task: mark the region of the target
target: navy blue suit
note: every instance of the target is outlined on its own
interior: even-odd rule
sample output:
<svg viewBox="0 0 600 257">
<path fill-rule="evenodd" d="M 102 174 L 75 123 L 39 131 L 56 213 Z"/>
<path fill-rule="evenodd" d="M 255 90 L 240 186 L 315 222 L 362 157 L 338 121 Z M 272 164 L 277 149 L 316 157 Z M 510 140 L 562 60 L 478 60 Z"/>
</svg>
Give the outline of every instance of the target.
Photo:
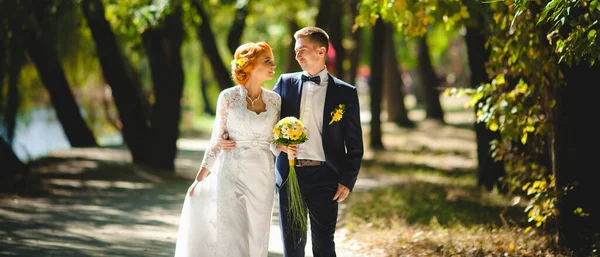
<svg viewBox="0 0 600 257">
<path fill-rule="evenodd" d="M 312 167 L 296 167 L 301 192 L 308 209 L 311 225 L 313 252 L 314 257 L 325 256 L 330 257 L 335 256 L 335 248 L 333 240 L 337 218 L 338 204 L 333 198 L 337 190 L 339 183 L 352 190 L 357 179 L 364 151 L 360 118 L 360 111 L 357 92 L 355 87 L 343 81 L 328 74 L 328 82 L 323 114 L 322 143 L 326 159 L 325 165 Z M 280 193 L 280 223 L 284 240 L 285 257 L 304 257 L 304 247 L 306 243 L 306 236 L 299 231 L 294 231 L 289 228 L 287 220 L 288 200 L 286 196 L 286 184 L 281 184 L 288 177 L 289 167 L 287 154 L 283 152 L 276 158 L 277 183 Z M 281 75 L 273 90 L 281 96 L 282 101 L 280 118 L 292 116 L 300 119 L 300 108 L 302 87 L 301 72 L 295 72 Z M 330 113 L 340 104 L 344 104 L 346 109 L 341 121 L 330 123 L 332 117 Z M 300 244 L 294 240 L 302 238 Z"/>
</svg>

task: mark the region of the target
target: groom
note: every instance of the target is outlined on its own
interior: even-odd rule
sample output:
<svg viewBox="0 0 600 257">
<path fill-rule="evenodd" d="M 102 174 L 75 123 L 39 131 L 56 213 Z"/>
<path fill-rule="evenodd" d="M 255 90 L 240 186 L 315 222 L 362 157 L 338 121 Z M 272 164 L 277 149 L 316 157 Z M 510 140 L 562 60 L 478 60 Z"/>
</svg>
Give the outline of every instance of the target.
<svg viewBox="0 0 600 257">
<path fill-rule="evenodd" d="M 282 74 L 273 90 L 282 97 L 281 118 L 291 116 L 301 119 L 308 131 L 308 140 L 296 148 L 295 168 L 302 196 L 308 208 L 314 257 L 336 257 L 334 238 L 338 211 L 338 204 L 347 198 L 357 179 L 363 154 L 362 130 L 360 121 L 358 95 L 355 87 L 329 74 L 325 64 L 329 42 L 329 35 L 319 27 L 305 27 L 294 33 L 296 59 L 304 72 Z M 288 220 L 289 203 L 286 193 L 288 189 L 284 183 L 288 175 L 289 169 L 288 158 L 286 152 L 281 152 L 276 159 L 277 185 L 279 189 L 280 213 L 279 221 L 283 237 L 285 257 L 304 257 L 304 251 L 307 236 L 305 232 L 292 229 Z"/>
</svg>

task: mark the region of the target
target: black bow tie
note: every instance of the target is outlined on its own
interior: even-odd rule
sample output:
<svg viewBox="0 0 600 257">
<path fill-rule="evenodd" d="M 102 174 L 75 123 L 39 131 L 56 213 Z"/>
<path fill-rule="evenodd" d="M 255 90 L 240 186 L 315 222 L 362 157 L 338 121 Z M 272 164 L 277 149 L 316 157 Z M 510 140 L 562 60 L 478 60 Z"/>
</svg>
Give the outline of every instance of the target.
<svg viewBox="0 0 600 257">
<path fill-rule="evenodd" d="M 305 75 L 302 75 L 301 78 L 302 82 L 311 81 L 318 85 L 319 85 L 321 80 L 320 81 L 320 76 L 309 77 Z"/>
</svg>

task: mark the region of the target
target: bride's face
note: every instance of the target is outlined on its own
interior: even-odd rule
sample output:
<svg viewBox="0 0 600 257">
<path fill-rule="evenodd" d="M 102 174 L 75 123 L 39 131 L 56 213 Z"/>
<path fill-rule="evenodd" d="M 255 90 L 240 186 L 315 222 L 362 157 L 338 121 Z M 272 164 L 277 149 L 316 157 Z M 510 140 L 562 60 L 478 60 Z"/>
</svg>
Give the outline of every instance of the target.
<svg viewBox="0 0 600 257">
<path fill-rule="evenodd" d="M 253 71 L 252 72 L 252 76 L 260 77 L 261 78 L 265 80 L 268 80 L 273 79 L 275 71 L 275 67 L 276 67 L 273 56 L 269 53 L 269 52 L 265 51 L 256 59 L 256 63 Z"/>
</svg>

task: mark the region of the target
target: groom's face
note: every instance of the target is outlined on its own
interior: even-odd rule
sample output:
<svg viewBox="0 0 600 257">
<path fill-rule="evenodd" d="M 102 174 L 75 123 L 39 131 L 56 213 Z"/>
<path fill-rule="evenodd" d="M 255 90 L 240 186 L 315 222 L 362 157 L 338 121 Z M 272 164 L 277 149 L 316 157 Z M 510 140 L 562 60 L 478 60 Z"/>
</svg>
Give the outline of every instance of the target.
<svg viewBox="0 0 600 257">
<path fill-rule="evenodd" d="M 303 70 L 308 72 L 312 75 L 316 74 L 324 68 L 325 52 L 325 47 L 320 47 L 314 43 L 307 37 L 298 37 L 296 40 L 294 49 L 296 54 L 295 56 L 297 61 Z"/>
</svg>

